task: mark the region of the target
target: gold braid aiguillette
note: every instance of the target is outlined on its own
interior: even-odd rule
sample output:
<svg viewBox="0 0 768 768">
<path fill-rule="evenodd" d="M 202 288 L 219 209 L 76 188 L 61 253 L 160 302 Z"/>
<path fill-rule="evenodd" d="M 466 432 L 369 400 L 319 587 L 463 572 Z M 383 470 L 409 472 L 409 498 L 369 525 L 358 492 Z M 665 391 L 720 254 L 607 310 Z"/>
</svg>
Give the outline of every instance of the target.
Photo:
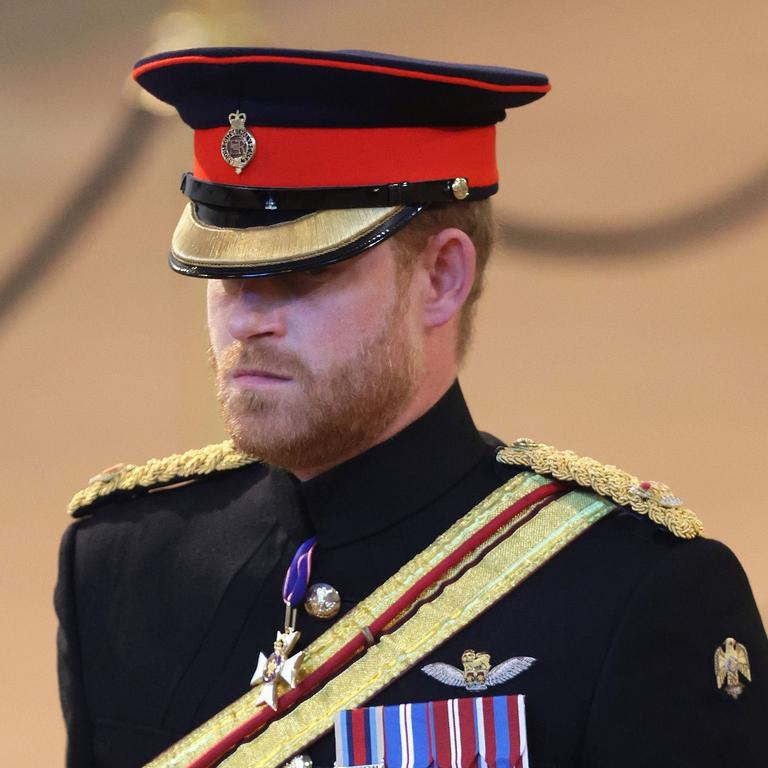
<svg viewBox="0 0 768 768">
<path fill-rule="evenodd" d="M 665 527 L 679 538 L 691 539 L 701 535 L 703 531 L 702 523 L 692 511 L 682 506 L 682 502 L 664 485 L 655 481 L 641 481 L 636 477 L 612 465 L 603 464 L 589 457 L 581 457 L 568 450 L 562 450 L 525 438 L 519 438 L 510 445 L 501 449 L 497 455 L 497 460 L 502 463 L 527 467 L 560 480 L 571 481 L 594 490 L 601 495 L 648 517 L 653 521 Z"/>
<path fill-rule="evenodd" d="M 82 511 L 97 501 L 118 492 L 147 490 L 197 478 L 217 472 L 236 469 L 259 460 L 235 449 L 232 439 L 221 442 L 159 459 L 152 459 L 141 465 L 122 464 L 113 466 L 91 478 L 88 485 L 74 495 L 68 506 L 69 515 L 79 516 Z"/>
</svg>

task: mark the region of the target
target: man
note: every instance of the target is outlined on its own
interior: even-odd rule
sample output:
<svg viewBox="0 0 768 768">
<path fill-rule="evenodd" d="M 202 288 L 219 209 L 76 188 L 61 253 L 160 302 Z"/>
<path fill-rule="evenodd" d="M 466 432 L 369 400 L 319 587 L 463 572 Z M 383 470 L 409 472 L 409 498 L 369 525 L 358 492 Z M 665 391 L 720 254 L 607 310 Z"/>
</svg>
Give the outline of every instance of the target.
<svg viewBox="0 0 768 768">
<path fill-rule="evenodd" d="M 724 546 L 701 538 L 699 521 L 665 487 L 524 439 L 508 447 L 475 430 L 456 380 L 491 243 L 488 199 L 496 190 L 493 130 L 505 110 L 540 98 L 549 88 L 545 76 L 526 72 L 425 62 L 375 54 L 249 49 L 170 52 L 138 62 L 134 75 L 141 86 L 175 106 L 195 132 L 195 168 L 181 183 L 190 200 L 173 237 L 170 260 L 176 272 L 207 278 L 211 359 L 231 442 L 104 473 L 74 498 L 70 509 L 81 518 L 65 535 L 57 597 L 61 683 L 71 766 L 195 766 L 362 765 L 707 766 L 768 764 L 768 748 L 758 729 L 768 705 L 768 644 L 742 569 Z"/>
</svg>

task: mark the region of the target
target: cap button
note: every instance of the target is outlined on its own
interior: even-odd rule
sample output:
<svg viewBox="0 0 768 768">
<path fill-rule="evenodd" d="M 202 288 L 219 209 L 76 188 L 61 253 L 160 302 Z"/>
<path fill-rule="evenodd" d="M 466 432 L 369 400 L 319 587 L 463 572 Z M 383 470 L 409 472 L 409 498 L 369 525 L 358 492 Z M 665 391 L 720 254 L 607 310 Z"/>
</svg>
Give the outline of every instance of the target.
<svg viewBox="0 0 768 768">
<path fill-rule="evenodd" d="M 469 187 L 467 179 L 463 177 L 456 177 L 451 185 L 451 190 L 456 200 L 463 200 L 469 196 Z"/>
</svg>

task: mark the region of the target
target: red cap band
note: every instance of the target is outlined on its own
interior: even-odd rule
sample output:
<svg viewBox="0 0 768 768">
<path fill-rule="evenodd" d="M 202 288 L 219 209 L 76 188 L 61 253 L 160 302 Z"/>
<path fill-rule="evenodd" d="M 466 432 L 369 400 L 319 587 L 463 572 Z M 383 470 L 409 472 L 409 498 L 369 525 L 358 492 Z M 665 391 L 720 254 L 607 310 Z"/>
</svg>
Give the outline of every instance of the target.
<svg viewBox="0 0 768 768">
<path fill-rule="evenodd" d="M 301 188 L 376 185 L 403 182 L 431 181 L 462 177 L 467 178 L 471 188 L 498 184 L 495 148 L 495 125 L 461 128 L 404 127 L 384 128 L 307 128 L 261 127 L 248 125 L 247 129 L 256 140 L 254 156 L 240 174 L 223 159 L 220 146 L 228 127 L 195 130 L 195 177 L 202 180 L 237 186 Z"/>
</svg>

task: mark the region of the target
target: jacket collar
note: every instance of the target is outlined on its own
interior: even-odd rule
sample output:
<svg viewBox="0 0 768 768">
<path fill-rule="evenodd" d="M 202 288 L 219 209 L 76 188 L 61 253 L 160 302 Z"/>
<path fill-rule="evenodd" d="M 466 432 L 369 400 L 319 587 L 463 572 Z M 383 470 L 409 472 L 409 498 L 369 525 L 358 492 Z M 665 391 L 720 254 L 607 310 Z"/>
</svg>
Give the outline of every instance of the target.
<svg viewBox="0 0 768 768">
<path fill-rule="evenodd" d="M 426 413 L 392 438 L 312 479 L 300 484 L 299 490 L 307 514 L 322 546 L 328 548 L 344 545 L 373 535 L 394 525 L 404 518 L 413 514 L 449 490 L 480 460 L 487 447 L 474 425 L 458 383 L 454 383 L 440 400 Z"/>
</svg>

